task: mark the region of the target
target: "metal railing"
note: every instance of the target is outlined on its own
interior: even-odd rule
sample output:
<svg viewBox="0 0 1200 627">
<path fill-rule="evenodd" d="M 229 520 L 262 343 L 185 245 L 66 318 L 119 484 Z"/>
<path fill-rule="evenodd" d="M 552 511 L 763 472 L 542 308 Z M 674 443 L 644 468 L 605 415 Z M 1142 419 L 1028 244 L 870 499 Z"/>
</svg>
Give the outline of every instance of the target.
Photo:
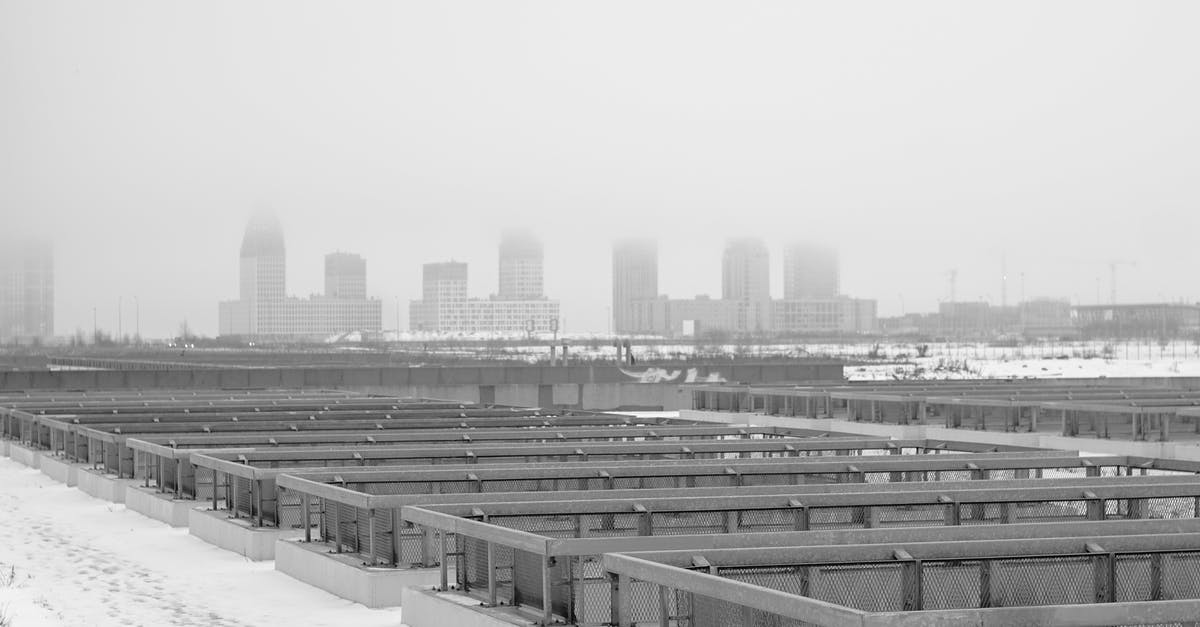
<svg viewBox="0 0 1200 627">
<path fill-rule="evenodd" d="M 1168 537 L 1198 536 L 1200 521 L 1131 521 L 975 527 L 878 529 L 862 531 L 825 531 L 770 534 L 730 534 L 715 536 L 677 536 L 626 538 L 552 538 L 463 518 L 405 510 L 405 516 L 413 516 L 441 554 L 444 591 L 452 583 L 461 592 L 494 607 L 515 605 L 539 612 L 542 624 L 557 622 L 584 625 L 615 624 L 660 624 L 661 616 L 642 606 L 628 613 L 613 609 L 633 605 L 630 597 L 648 601 L 653 598 L 621 585 L 627 596 L 616 595 L 602 565 L 608 553 L 648 551 L 676 549 L 668 554 L 693 556 L 757 554 L 768 555 L 777 550 L 788 556 L 795 546 L 831 542 L 826 555 L 835 556 L 848 546 L 851 555 L 869 552 L 891 556 L 897 542 L 953 546 L 972 543 L 968 538 L 988 537 L 993 539 L 975 544 L 985 546 L 990 542 L 1036 545 L 1043 538 L 1070 538 L 1099 535 L 1108 538 L 1153 533 Z M 863 598 L 871 598 L 872 581 L 869 575 L 856 588 Z M 670 624 L 676 624 L 680 614 L 669 614 Z M 454 582 L 445 577 L 452 566 L 455 574 Z M 781 581 L 781 588 L 792 590 L 790 581 Z M 872 544 L 857 546 L 847 541 L 866 541 Z M 717 624 L 745 624 L 737 620 Z M 887 595 L 891 590 L 885 587 L 879 593 Z M 861 567 L 864 560 L 852 564 Z"/>
<path fill-rule="evenodd" d="M 806 483 L 877 483 L 936 480 L 1006 479 L 1050 473 L 1081 476 L 1115 476 L 1127 466 L 1125 457 L 1082 458 L 1054 451 L 1028 451 L 1024 452 L 938 455 L 891 455 L 784 457 L 755 459 L 680 459 L 595 462 L 490 463 L 448 466 L 381 467 L 376 471 L 354 466 L 315 468 L 251 465 L 249 456 L 192 454 L 191 462 L 199 474 L 203 468 L 215 473 L 214 486 L 223 476 L 234 489 L 234 496 L 213 493 L 213 508 L 228 507 L 259 524 L 274 526 L 295 524 L 288 508 L 297 508 L 298 502 L 277 502 L 275 482 L 282 474 L 295 474 L 352 487 L 367 494 L 413 494 L 532 491 L 573 489 L 586 490 L 794 485 Z"/>
<path fill-rule="evenodd" d="M 907 384 L 788 387 L 744 386 L 704 386 L 693 390 L 693 409 L 757 413 L 895 424 L 929 424 L 935 419 L 949 428 L 1019 432 L 1055 431 L 1063 435 L 1162 441 L 1172 440 L 1171 430 L 1200 434 L 1200 391 L 1159 386 L 1110 386 L 1091 384 L 1031 384 L 1025 381 L 963 385 L 948 382 Z"/>
<path fill-rule="evenodd" d="M 797 547 L 686 552 L 677 551 L 604 555 L 603 567 L 611 583 L 614 625 L 683 624 L 694 626 L 740 624 L 826 625 L 943 624 L 958 621 L 979 624 L 1047 624 L 1045 618 L 1071 616 L 1072 624 L 1121 625 L 1195 620 L 1200 604 L 1200 533 L 1178 533 L 1011 539 L 977 541 Z"/>
</svg>

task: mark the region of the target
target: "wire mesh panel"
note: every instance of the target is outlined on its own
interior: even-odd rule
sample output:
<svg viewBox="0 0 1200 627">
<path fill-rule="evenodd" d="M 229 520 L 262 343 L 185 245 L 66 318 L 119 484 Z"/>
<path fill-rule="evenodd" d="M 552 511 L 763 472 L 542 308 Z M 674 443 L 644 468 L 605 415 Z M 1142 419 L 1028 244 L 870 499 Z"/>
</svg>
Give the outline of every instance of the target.
<svg viewBox="0 0 1200 627">
<path fill-rule="evenodd" d="M 574 614 L 577 622 L 585 624 L 611 624 L 611 589 L 600 560 L 600 556 L 581 556 L 572 560 L 572 577 L 575 585 L 574 602 Z"/>
<path fill-rule="evenodd" d="M 989 587 L 987 594 L 991 606 L 997 607 L 1092 603 L 1097 599 L 1095 564 L 1093 555 L 1017 558 L 990 560 Z"/>
<path fill-rule="evenodd" d="M 729 527 L 728 513 L 723 511 L 695 511 L 691 512 L 655 512 L 651 514 L 651 530 L 654 535 L 690 535 L 726 533 Z M 736 516 L 737 512 L 731 512 Z"/>
<path fill-rule="evenodd" d="M 598 514 L 582 516 L 581 521 L 583 535 L 599 537 L 624 537 L 638 535 L 642 515 L 638 513 L 615 513 L 611 514 Z"/>
<path fill-rule="evenodd" d="M 901 568 L 899 564 L 876 565 L 867 566 L 850 564 L 840 564 L 809 568 L 809 597 L 866 611 L 898 611 L 902 609 L 901 592 Z M 777 589 L 790 589 L 770 585 Z M 800 573 L 792 576 L 798 578 Z"/>
<path fill-rule="evenodd" d="M 1200 552 L 1168 553 L 1162 556 L 1162 599 L 1193 599 L 1200 598 Z"/>
<path fill-rule="evenodd" d="M 461 535 L 457 540 L 461 551 L 457 578 L 460 588 L 479 598 L 488 598 L 488 542 Z M 497 602 L 503 604 L 514 604 L 514 549 L 495 544 L 492 548 L 492 564 L 497 595 Z"/>
<path fill-rule="evenodd" d="M 195 493 L 192 497 L 198 500 L 208 500 L 212 498 L 215 472 L 211 469 L 197 466 L 194 466 L 194 485 Z"/>
<path fill-rule="evenodd" d="M 875 524 L 880 527 L 940 526 L 945 524 L 946 514 L 944 505 L 906 505 L 902 506 L 882 507 L 874 507 L 875 513 Z"/>
<path fill-rule="evenodd" d="M 865 509 L 861 507 L 825 507 L 821 508 L 809 508 L 809 529 L 814 530 L 859 528 L 865 526 Z"/>
<path fill-rule="evenodd" d="M 931 610 L 975 608 L 983 607 L 984 599 L 982 588 L 988 585 L 988 562 L 977 560 L 949 560 L 945 561 L 923 561 L 921 571 L 922 609 Z"/>
<path fill-rule="evenodd" d="M 497 516 L 489 517 L 488 522 L 510 528 L 534 533 L 545 536 L 562 538 L 577 537 L 579 533 L 579 527 L 582 521 L 580 516 L 566 515 L 523 515 L 519 516 Z"/>
<path fill-rule="evenodd" d="M 244 478 L 233 475 L 228 475 L 231 486 L 232 498 L 233 501 L 231 509 L 235 510 L 237 516 L 250 517 L 253 513 L 253 508 L 252 481 Z"/>
</svg>

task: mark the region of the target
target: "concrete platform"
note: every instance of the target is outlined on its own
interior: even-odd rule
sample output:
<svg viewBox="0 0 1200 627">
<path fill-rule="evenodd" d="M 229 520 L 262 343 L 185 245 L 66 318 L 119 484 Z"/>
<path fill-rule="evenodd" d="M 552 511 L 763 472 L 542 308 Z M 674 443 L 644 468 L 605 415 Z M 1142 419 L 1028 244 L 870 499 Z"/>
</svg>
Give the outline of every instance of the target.
<svg viewBox="0 0 1200 627">
<path fill-rule="evenodd" d="M 303 536 L 303 529 L 254 528 L 247 520 L 231 518 L 226 510 L 215 511 L 201 507 L 188 510 L 188 525 L 190 534 L 218 547 L 235 552 L 255 561 L 271 560 L 275 559 L 276 541 L 286 539 L 297 539 Z"/>
<path fill-rule="evenodd" d="M 173 494 L 161 494 L 154 488 L 147 488 L 140 485 L 126 487 L 125 493 L 125 503 L 127 508 L 150 518 L 164 522 L 173 527 L 187 527 L 189 523 L 189 513 L 191 509 L 204 506 L 195 500 L 175 499 Z"/>
<path fill-rule="evenodd" d="M 410 627 L 511 627 L 515 625 L 527 626 L 535 623 L 526 615 L 511 607 L 497 608 L 485 608 L 477 600 L 458 593 L 439 593 L 427 587 L 405 587 L 402 592 L 403 622 Z"/>
<path fill-rule="evenodd" d="M 40 451 L 28 448 L 18 443 L 9 442 L 9 455 L 12 459 L 32 468 L 39 468 L 41 453 Z"/>
<path fill-rule="evenodd" d="M 395 568 L 370 568 L 363 565 L 360 558 L 346 554 L 331 553 L 328 545 L 294 540 L 278 540 L 275 549 L 275 569 L 300 581 L 371 608 L 402 606 L 402 591 L 408 586 L 432 587 L 440 582 L 440 568 L 411 569 Z"/>
<path fill-rule="evenodd" d="M 41 471 L 49 477 L 70 487 L 77 486 L 77 475 L 79 466 L 61 457 L 47 454 L 40 455 L 39 466 Z"/>
<path fill-rule="evenodd" d="M 77 487 L 85 493 L 91 496 L 116 503 L 124 503 L 126 488 L 136 483 L 136 480 L 128 479 L 122 479 L 85 467 L 78 467 L 76 473 Z"/>
</svg>

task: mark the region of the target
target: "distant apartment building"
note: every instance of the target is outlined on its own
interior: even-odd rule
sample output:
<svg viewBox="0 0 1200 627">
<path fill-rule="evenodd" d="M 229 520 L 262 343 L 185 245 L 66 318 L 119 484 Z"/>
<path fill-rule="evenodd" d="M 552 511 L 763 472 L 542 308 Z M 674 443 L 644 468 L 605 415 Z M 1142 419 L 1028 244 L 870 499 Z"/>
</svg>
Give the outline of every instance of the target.
<svg viewBox="0 0 1200 627">
<path fill-rule="evenodd" d="M 626 239 L 614 242 L 612 252 L 612 321 L 614 330 L 618 333 L 653 333 L 656 328 L 648 302 L 658 298 L 658 244 L 652 239 Z"/>
<path fill-rule="evenodd" d="M 1018 305 L 1021 335 L 1027 338 L 1065 338 L 1077 336 L 1079 332 L 1072 314 L 1072 308 L 1070 302 L 1064 299 L 1038 298 L 1023 302 Z"/>
<path fill-rule="evenodd" d="M 356 254 L 337 252 L 325 255 L 325 296 L 330 298 L 354 299 L 359 300 L 367 298 L 366 275 L 366 264 L 364 259 Z"/>
<path fill-rule="evenodd" d="M 790 271 L 785 265 L 785 277 L 793 283 L 788 294 L 808 294 L 806 298 L 771 299 L 769 277 L 769 250 L 760 239 L 740 238 L 727 241 L 722 260 L 722 297 L 718 300 L 703 295 L 692 299 L 672 299 L 657 295 L 657 251 L 652 242 L 642 240 L 618 242 L 613 250 L 613 308 L 617 331 L 623 333 L 645 333 L 668 336 L 702 336 L 707 334 L 844 335 L 873 333 L 877 331 L 876 301 L 844 297 L 837 293 L 837 258 L 827 249 L 810 247 L 791 251 L 789 261 L 794 263 Z M 801 262 L 806 270 L 799 270 Z M 804 261 L 810 258 L 820 262 Z"/>
<path fill-rule="evenodd" d="M 788 299 L 772 301 L 772 330 L 779 334 L 848 335 L 874 333 L 878 331 L 876 301 L 871 299 L 859 299 L 839 296 L 825 299 Z"/>
<path fill-rule="evenodd" d="M 299 341 L 325 338 L 351 332 L 378 333 L 382 328 L 382 306 L 379 300 L 366 298 L 366 277 L 365 262 L 355 254 L 335 253 L 326 257 L 326 294 L 304 298 L 286 296 L 286 255 L 282 228 L 274 215 L 260 212 L 251 219 L 245 231 L 240 252 L 240 299 L 219 303 L 219 332 L 220 336 L 267 341 Z"/>
<path fill-rule="evenodd" d="M 25 343 L 47 339 L 54 335 L 54 267 L 52 246 L 48 242 L 26 241 L 0 242 L 0 343 Z"/>
<path fill-rule="evenodd" d="M 769 268 L 769 252 L 764 242 L 756 238 L 734 238 L 727 241 L 722 260 L 722 300 L 745 303 L 736 310 L 739 317 L 737 327 L 747 332 L 757 332 L 768 331 L 771 323 Z"/>
<path fill-rule="evenodd" d="M 532 234 L 522 231 L 509 231 L 503 234 L 499 248 L 498 281 L 498 290 L 495 300 L 512 301 L 531 301 L 544 299 L 544 255 L 542 243 Z"/>
<path fill-rule="evenodd" d="M 838 255 L 836 250 L 830 247 L 814 243 L 791 243 L 784 248 L 783 263 L 783 299 L 791 301 L 811 300 L 818 301 L 833 299 L 840 295 L 839 281 L 840 277 Z"/>
<path fill-rule="evenodd" d="M 1074 307 L 1075 322 L 1085 337 L 1121 338 L 1160 338 L 1193 337 L 1200 333 L 1200 305 L 1185 303 L 1132 303 L 1134 304 L 1082 305 Z"/>
<path fill-rule="evenodd" d="M 422 276 L 422 299 L 410 302 L 410 329 L 414 331 L 453 334 L 517 335 L 524 333 L 552 333 L 558 330 L 560 303 L 550 299 L 504 300 L 497 297 L 489 299 L 471 299 L 467 297 L 468 275 L 467 264 L 452 261 L 424 264 Z"/>
</svg>

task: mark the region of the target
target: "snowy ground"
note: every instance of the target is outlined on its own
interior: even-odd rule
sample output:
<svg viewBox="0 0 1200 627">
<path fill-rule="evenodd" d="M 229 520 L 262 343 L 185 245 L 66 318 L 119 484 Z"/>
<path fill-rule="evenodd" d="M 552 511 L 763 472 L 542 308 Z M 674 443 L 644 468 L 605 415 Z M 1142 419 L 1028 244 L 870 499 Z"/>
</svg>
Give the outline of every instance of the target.
<svg viewBox="0 0 1200 627">
<path fill-rule="evenodd" d="M 252 562 L 190 536 L 186 529 L 174 529 L 115 504 L 93 498 L 7 458 L 0 458 L 0 618 L 0 623 L 11 627 L 138 626 L 186 626 L 225 627 L 294 625 L 315 626 L 398 627 L 401 623 L 401 609 L 372 610 L 301 583 L 274 570 L 274 562 Z"/>
<path fill-rule="evenodd" d="M 1148 377 L 1200 377 L 1200 360 L 1150 360 L 1082 358 L 971 359 L 922 358 L 908 360 L 904 363 L 879 363 L 846 367 L 846 378 L 857 381 L 904 379 L 968 379 L 991 378 L 1039 378 Z"/>
</svg>

